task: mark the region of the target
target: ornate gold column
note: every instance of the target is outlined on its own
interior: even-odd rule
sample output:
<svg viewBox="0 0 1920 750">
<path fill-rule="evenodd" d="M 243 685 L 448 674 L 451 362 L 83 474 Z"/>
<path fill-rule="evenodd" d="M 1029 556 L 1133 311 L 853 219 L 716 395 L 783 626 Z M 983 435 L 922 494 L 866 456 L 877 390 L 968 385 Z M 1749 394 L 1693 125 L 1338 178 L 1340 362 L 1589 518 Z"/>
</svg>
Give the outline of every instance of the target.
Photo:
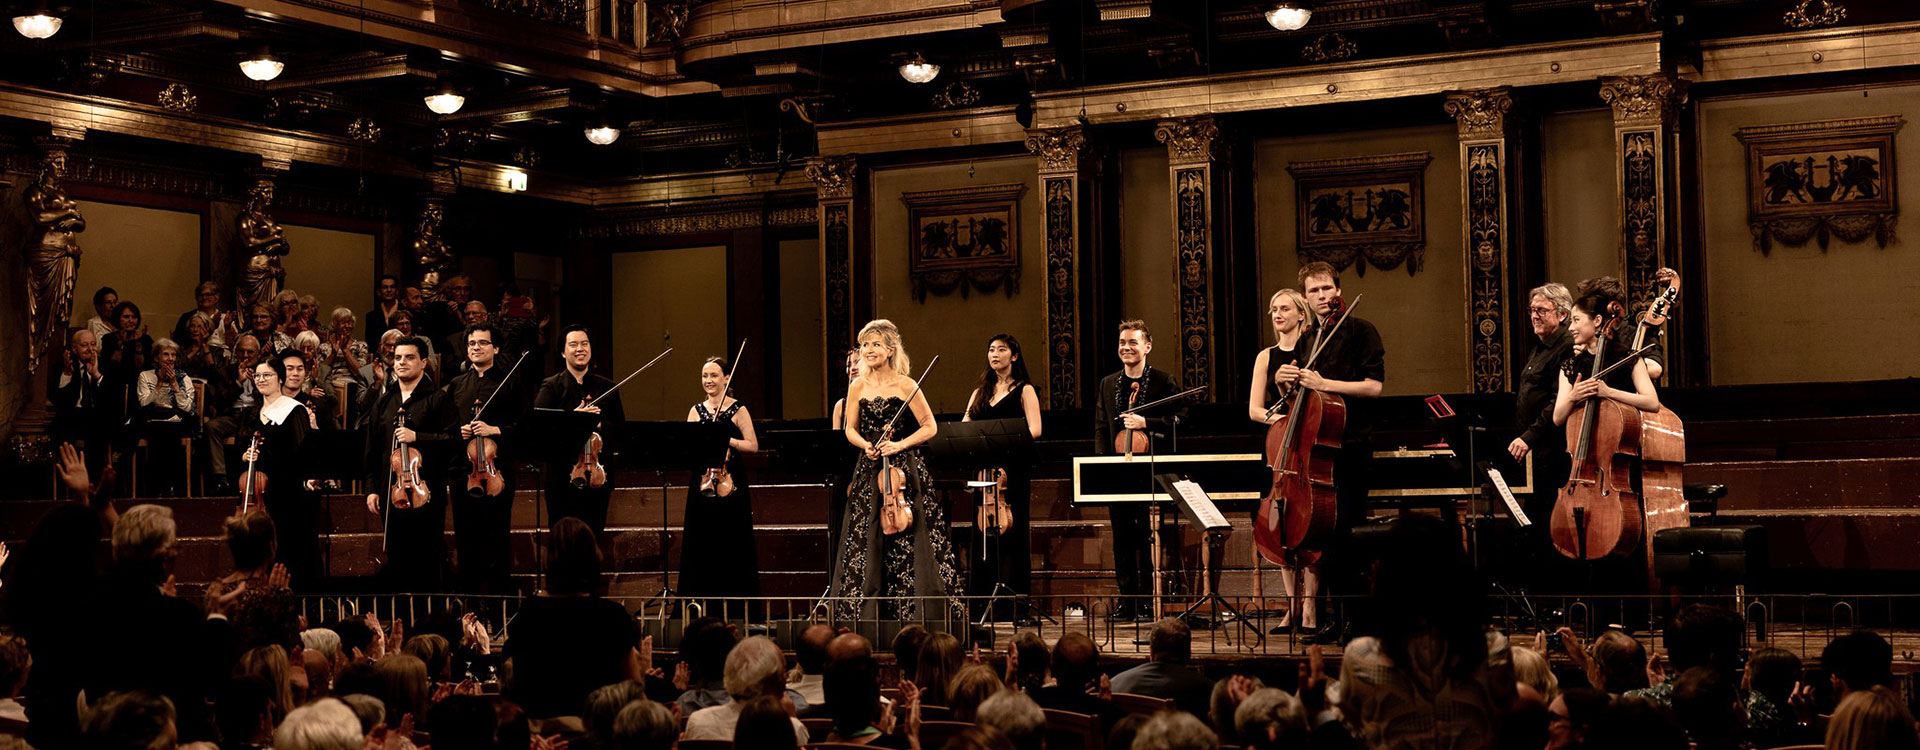
<svg viewBox="0 0 1920 750">
<path fill-rule="evenodd" d="M 819 250 L 821 258 L 824 339 L 828 355 L 825 359 L 825 382 L 831 384 L 845 382 L 843 352 L 852 347 L 853 321 L 852 286 L 852 263 L 856 205 L 858 157 L 854 154 L 812 158 L 806 168 L 807 177 L 815 184 L 819 202 Z"/>
<path fill-rule="evenodd" d="M 420 287 L 427 300 L 436 301 L 441 299 L 438 288 L 439 282 L 457 272 L 459 264 L 450 245 L 446 242 L 442 229 L 447 203 L 458 189 L 451 169 L 441 169 L 430 173 L 427 187 L 410 246 L 412 258 L 418 270 Z"/>
<path fill-rule="evenodd" d="M 1183 387 L 1214 386 L 1214 371 L 1213 258 L 1218 214 L 1216 197 L 1222 189 L 1221 146 L 1220 130 L 1212 116 L 1201 116 L 1159 121 L 1154 136 L 1167 147 L 1169 162 L 1173 241 L 1178 299 L 1181 365 L 1180 376 Z M 1220 401 L 1221 394 L 1217 388 L 1207 398 Z"/>
<path fill-rule="evenodd" d="M 1495 393 L 1509 390 L 1508 355 L 1510 344 L 1507 310 L 1510 296 L 1507 269 L 1513 230 L 1508 211 L 1516 181 L 1510 167 L 1513 132 L 1507 114 L 1513 103 L 1507 86 L 1449 93 L 1443 107 L 1456 120 L 1460 147 L 1465 275 L 1469 301 L 1467 318 L 1468 364 L 1474 393 Z"/>
<path fill-rule="evenodd" d="M 1077 408 L 1080 403 L 1080 374 L 1081 300 L 1080 277 L 1087 258 L 1085 217 L 1090 215 L 1088 203 L 1092 163 L 1085 135 L 1079 126 L 1054 129 L 1028 129 L 1026 147 L 1039 158 L 1037 179 L 1043 204 L 1047 274 L 1046 295 L 1046 317 L 1048 348 L 1047 406 L 1054 409 Z"/>
<path fill-rule="evenodd" d="M 1611 106 L 1614 119 L 1615 170 L 1620 221 L 1621 279 L 1627 290 L 1630 310 L 1639 311 L 1652 299 L 1654 271 L 1673 262 L 1674 231 L 1669 226 L 1679 192 L 1675 148 L 1678 109 L 1686 100 L 1686 81 L 1667 74 L 1640 76 L 1602 77 L 1599 96 Z"/>
</svg>

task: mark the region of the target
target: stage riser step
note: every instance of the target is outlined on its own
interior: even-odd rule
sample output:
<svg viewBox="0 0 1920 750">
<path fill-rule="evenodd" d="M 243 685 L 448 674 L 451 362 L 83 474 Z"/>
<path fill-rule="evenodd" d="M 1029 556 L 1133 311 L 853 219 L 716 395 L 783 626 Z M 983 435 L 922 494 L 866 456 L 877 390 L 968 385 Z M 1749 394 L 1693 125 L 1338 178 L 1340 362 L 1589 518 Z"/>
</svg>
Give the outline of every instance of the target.
<svg viewBox="0 0 1920 750">
<path fill-rule="evenodd" d="M 1913 508 L 1920 493 L 1920 458 L 1869 458 L 1781 462 L 1727 463 L 1714 462 L 1690 464 L 1685 468 L 1685 481 L 1725 484 L 1730 491 L 1720 502 L 1722 513 L 1745 510 L 1830 511 Z"/>
</svg>

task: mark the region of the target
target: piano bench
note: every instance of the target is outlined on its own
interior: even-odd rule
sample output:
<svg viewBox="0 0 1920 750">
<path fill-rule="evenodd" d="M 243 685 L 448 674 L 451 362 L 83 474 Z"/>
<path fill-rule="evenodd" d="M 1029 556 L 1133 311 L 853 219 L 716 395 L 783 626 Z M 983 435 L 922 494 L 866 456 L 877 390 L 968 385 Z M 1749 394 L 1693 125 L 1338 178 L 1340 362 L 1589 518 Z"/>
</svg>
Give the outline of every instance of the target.
<svg viewBox="0 0 1920 750">
<path fill-rule="evenodd" d="M 1710 517 L 1717 516 L 1718 502 L 1728 494 L 1727 485 L 1712 483 L 1685 483 L 1683 487 L 1683 497 L 1688 503 L 1690 513 L 1706 515 Z"/>
<path fill-rule="evenodd" d="M 1652 539 L 1655 573 L 1668 586 L 1690 590 L 1750 585 L 1768 570 L 1767 540 L 1764 527 L 1756 525 L 1725 525 L 1672 528 L 1656 532 Z"/>
</svg>

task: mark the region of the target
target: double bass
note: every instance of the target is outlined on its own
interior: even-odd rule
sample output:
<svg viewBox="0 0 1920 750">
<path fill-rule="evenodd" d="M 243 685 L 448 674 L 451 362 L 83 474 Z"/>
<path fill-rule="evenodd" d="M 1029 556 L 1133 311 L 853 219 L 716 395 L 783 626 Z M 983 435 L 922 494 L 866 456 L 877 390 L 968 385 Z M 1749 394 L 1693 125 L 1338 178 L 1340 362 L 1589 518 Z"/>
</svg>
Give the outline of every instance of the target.
<svg viewBox="0 0 1920 750">
<path fill-rule="evenodd" d="M 1637 409 L 1596 395 L 1575 406 L 1566 423 L 1568 448 L 1573 468 L 1553 507 L 1549 528 L 1551 541 L 1561 554 L 1574 560 L 1592 560 L 1629 554 L 1639 541 L 1643 527 L 1639 499 L 1633 485 L 1633 463 L 1639 452 L 1642 413 Z M 1603 378 L 1614 368 L 1604 367 L 1606 344 L 1626 311 L 1616 302 L 1611 305 L 1609 320 L 1596 332 L 1592 343 L 1593 365 L 1585 379 Z M 1614 365 L 1637 363 L 1637 351 Z"/>
<path fill-rule="evenodd" d="M 1285 416 L 1268 427 L 1264 457 L 1273 471 L 1273 481 L 1268 493 L 1257 508 L 1253 527 L 1255 545 L 1265 559 L 1281 565 L 1312 564 L 1318 560 L 1322 549 L 1337 529 L 1338 497 L 1332 471 L 1344 438 L 1347 405 L 1341 396 L 1292 386 L 1268 409 L 1270 415 L 1285 407 Z M 1313 369 L 1323 349 L 1347 318 L 1340 298 L 1335 297 L 1328 318 L 1334 320 L 1330 329 L 1325 321 L 1316 327 L 1315 342 L 1303 369 Z"/>
</svg>

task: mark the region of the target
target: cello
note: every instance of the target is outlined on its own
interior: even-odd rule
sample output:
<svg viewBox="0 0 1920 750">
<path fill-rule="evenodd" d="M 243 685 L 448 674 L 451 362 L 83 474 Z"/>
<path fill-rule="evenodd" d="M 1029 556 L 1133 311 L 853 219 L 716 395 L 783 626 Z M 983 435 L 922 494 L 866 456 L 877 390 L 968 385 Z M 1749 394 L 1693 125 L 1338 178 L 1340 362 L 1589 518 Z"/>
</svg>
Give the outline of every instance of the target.
<svg viewBox="0 0 1920 750">
<path fill-rule="evenodd" d="M 1273 472 L 1273 481 L 1268 494 L 1257 508 L 1253 526 L 1255 545 L 1265 559 L 1281 565 L 1317 563 L 1321 549 L 1337 528 L 1338 496 L 1333 479 L 1333 466 L 1343 442 L 1346 420 L 1346 403 L 1341 396 L 1289 385 L 1268 409 L 1269 416 L 1286 407 L 1283 418 L 1269 426 L 1264 454 Z M 1330 311 L 1331 329 L 1323 322 L 1316 327 L 1315 343 L 1302 370 L 1314 367 L 1322 351 L 1347 318 L 1342 299 L 1335 297 Z"/>
<path fill-rule="evenodd" d="M 876 477 L 876 487 L 880 507 L 879 511 L 882 533 L 888 537 L 905 532 L 913 525 L 914 517 L 912 506 L 905 493 L 906 477 L 904 470 L 891 464 L 890 456 L 882 454 Z M 917 381 L 914 389 L 900 407 L 881 430 L 882 442 L 891 442 L 893 430 L 901 414 L 910 409 L 912 400 L 917 396 L 925 379 L 939 360 L 936 355 Z"/>
<path fill-rule="evenodd" d="M 708 498 L 722 498 L 730 496 L 736 489 L 736 485 L 727 467 L 731 459 L 732 448 L 730 441 L 720 466 L 707 469 L 702 478 L 699 487 L 699 494 Z M 732 390 L 733 377 L 737 370 L 747 342 L 744 338 L 727 373 L 726 385 L 723 391 L 723 405 L 725 402 L 725 394 Z"/>
<path fill-rule="evenodd" d="M 1640 410 L 1596 395 L 1577 405 L 1566 421 L 1568 451 L 1572 459 L 1572 470 L 1553 507 L 1549 529 L 1552 542 L 1561 555 L 1577 560 L 1592 560 L 1629 554 L 1639 541 L 1643 527 L 1639 499 L 1632 482 L 1633 460 L 1638 456 L 1642 418 Z M 1626 311 L 1618 302 L 1612 302 L 1608 321 L 1597 330 L 1591 344 L 1594 363 L 1586 379 L 1602 378 L 1622 364 L 1637 363 L 1638 350 L 1609 367 L 1603 367 L 1607 342 Z M 1565 367 L 1572 369 L 1571 358 Z"/>
</svg>

